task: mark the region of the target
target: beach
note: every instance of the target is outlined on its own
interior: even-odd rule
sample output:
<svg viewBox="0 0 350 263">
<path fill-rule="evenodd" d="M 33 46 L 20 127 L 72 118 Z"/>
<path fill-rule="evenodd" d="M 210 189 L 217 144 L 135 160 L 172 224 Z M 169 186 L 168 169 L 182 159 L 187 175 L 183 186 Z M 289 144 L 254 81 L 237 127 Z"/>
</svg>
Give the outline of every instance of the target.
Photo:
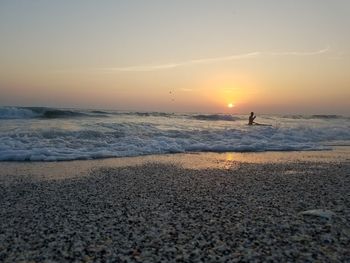
<svg viewBox="0 0 350 263">
<path fill-rule="evenodd" d="M 0 1 L 0 213 L 0 263 L 77 263 L 81 262 L 142 263 L 201 262 L 205 263 L 266 262 L 286 263 L 293 262 L 350 262 L 350 80 L 349 76 L 350 60 L 350 1 L 242 1 L 78 1 Z"/>
<path fill-rule="evenodd" d="M 350 166 L 348 146 L 334 151 L 261 153 L 217 153 L 158 155 L 153 156 L 85 161 L 55 162 L 0 163 L 0 223 L 0 262 L 267 262 L 348 262 L 350 258 Z"/>
</svg>

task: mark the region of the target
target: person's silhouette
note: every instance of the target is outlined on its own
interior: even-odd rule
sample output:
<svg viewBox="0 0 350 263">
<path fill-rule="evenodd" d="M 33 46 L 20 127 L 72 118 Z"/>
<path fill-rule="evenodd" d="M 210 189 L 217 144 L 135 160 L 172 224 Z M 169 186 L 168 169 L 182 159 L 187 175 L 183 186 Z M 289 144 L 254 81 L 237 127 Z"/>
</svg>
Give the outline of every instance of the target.
<svg viewBox="0 0 350 263">
<path fill-rule="evenodd" d="M 253 125 L 255 122 L 254 121 L 256 117 L 255 115 L 254 117 L 254 112 L 251 112 L 250 117 L 249 115 L 249 120 L 248 125 Z"/>
</svg>

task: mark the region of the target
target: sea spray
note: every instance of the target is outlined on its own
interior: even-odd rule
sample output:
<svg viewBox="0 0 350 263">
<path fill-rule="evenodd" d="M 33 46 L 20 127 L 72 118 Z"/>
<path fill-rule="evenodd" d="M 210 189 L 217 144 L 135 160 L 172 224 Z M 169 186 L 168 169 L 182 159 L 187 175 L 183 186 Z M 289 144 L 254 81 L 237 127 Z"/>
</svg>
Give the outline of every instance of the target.
<svg viewBox="0 0 350 263">
<path fill-rule="evenodd" d="M 291 118 L 268 115 L 258 116 L 259 122 L 271 124 L 271 127 L 257 126 L 247 126 L 246 115 L 161 113 L 157 112 L 134 112 L 39 108 L 1 107 L 0 112 L 0 161 L 52 161 L 134 156 L 157 154 L 191 152 L 244 152 L 320 150 L 331 149 L 331 145 L 350 145 L 350 120 L 346 118 L 335 117 L 299 118 Z"/>
</svg>

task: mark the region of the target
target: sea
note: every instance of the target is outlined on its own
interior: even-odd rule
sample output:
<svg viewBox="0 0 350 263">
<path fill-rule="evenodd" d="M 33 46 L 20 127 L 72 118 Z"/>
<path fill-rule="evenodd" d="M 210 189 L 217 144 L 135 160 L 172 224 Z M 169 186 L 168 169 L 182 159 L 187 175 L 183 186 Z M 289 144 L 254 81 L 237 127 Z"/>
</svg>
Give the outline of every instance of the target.
<svg viewBox="0 0 350 263">
<path fill-rule="evenodd" d="M 34 107 L 0 107 L 0 161 L 56 161 L 79 160 L 148 155 L 196 152 L 254 152 L 277 151 L 302 151 L 329 150 L 337 146 L 350 146 L 350 117 L 338 115 L 258 115 L 256 121 L 267 126 L 257 125 L 251 126 L 247 125 L 249 115 L 223 114 L 184 113 L 147 112 L 135 112 L 110 110 L 65 109 L 61 108 Z"/>
</svg>

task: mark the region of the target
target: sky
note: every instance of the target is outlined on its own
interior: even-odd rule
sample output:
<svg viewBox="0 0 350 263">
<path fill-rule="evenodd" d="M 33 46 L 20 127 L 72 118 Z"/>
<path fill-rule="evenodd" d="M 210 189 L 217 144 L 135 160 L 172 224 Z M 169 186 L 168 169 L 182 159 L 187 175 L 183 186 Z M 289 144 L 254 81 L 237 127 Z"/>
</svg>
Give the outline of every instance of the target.
<svg viewBox="0 0 350 263">
<path fill-rule="evenodd" d="M 113 109 L 142 111 L 246 113 L 252 111 L 259 113 L 334 114 L 350 115 L 350 1 L 346 0 L 226 0 L 112 0 L 97 1 L 89 0 L 35 0 L 0 0 L 0 106 L 41 106 Z"/>
</svg>

